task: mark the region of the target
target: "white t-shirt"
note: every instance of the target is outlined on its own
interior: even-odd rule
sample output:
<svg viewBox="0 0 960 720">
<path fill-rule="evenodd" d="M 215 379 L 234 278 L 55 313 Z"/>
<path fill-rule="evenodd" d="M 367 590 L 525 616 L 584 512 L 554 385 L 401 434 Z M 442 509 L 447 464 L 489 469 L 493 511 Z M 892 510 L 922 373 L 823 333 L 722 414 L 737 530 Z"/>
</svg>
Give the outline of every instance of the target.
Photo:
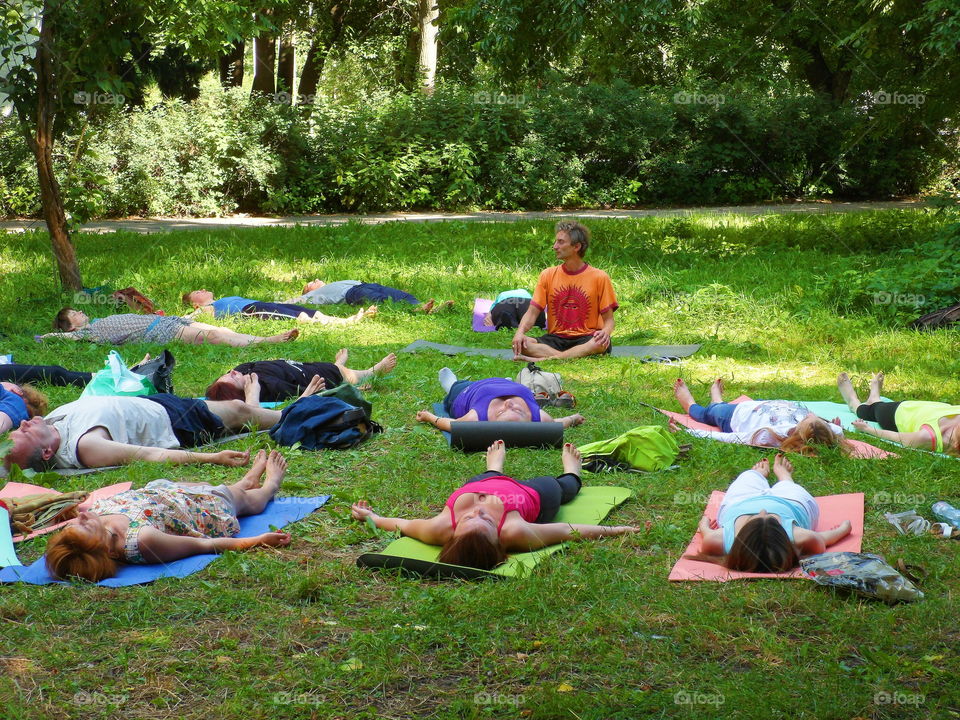
<svg viewBox="0 0 960 720">
<path fill-rule="evenodd" d="M 779 442 L 774 433 L 782 438 L 809 414 L 809 410 L 795 402 L 783 400 L 763 400 L 759 401 L 745 401 L 737 404 L 730 421 L 733 432 L 712 431 L 689 429 L 690 434 L 700 437 L 707 437 L 723 442 L 771 447 L 779 447 Z M 828 421 L 827 426 L 837 435 L 843 435 L 842 428 Z"/>
<path fill-rule="evenodd" d="M 46 423 L 54 427 L 60 435 L 60 446 L 52 458 L 57 468 L 79 468 L 84 467 L 77 456 L 77 444 L 84 434 L 97 427 L 104 427 L 112 440 L 120 443 L 168 449 L 180 447 L 165 409 L 160 404 L 138 397 L 94 396 L 80 399 L 57 408 L 44 418 Z"/>
</svg>

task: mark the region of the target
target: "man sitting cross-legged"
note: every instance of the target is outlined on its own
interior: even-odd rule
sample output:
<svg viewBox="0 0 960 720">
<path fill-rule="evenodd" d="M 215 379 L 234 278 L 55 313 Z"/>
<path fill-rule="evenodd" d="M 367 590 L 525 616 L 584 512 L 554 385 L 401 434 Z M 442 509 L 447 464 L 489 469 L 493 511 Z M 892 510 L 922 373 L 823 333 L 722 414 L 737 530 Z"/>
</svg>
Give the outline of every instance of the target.
<svg viewBox="0 0 960 720">
<path fill-rule="evenodd" d="M 540 275 L 530 306 L 522 318 L 513 339 L 514 359 L 527 361 L 550 358 L 573 358 L 610 352 L 614 321 L 613 314 L 618 306 L 610 278 L 606 273 L 587 264 L 583 259 L 589 244 L 590 234 L 587 228 L 577 222 L 561 222 L 556 225 L 556 232 L 553 250 L 562 264 L 544 270 Z M 548 333 L 538 338 L 528 337 L 527 333 L 534 325 L 539 314 L 546 309 Z"/>
<path fill-rule="evenodd" d="M 250 453 L 228 450 L 210 453 L 180 449 L 202 445 L 213 439 L 240 431 L 248 426 L 254 429 L 268 428 L 280 421 L 280 411 L 261 408 L 240 400 L 210 401 L 181 398 L 167 393 L 142 397 L 89 397 L 61 406 L 43 418 L 37 417 L 21 422 L 18 428 L 9 434 L 14 446 L 3 460 L 6 467 L 15 462 L 20 467 L 41 471 L 53 466 L 60 468 L 93 468 L 124 464 L 140 460 L 178 464 L 203 463 L 237 466 L 248 464 Z M 312 395 L 320 385 L 318 378 L 305 389 L 303 396 Z M 248 377 L 247 384 L 256 384 L 256 375 Z"/>
</svg>

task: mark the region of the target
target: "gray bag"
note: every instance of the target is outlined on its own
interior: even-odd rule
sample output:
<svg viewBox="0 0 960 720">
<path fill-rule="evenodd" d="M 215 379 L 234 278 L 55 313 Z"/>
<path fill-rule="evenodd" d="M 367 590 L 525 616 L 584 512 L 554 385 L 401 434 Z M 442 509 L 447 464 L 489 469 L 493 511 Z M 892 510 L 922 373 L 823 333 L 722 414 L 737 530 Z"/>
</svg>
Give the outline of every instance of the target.
<svg viewBox="0 0 960 720">
<path fill-rule="evenodd" d="M 539 393 L 546 393 L 548 398 L 553 398 L 563 390 L 560 374 L 543 371 L 535 362 L 529 362 L 526 367 L 521 370 L 516 379 L 516 382 L 530 389 L 536 395 Z"/>
</svg>

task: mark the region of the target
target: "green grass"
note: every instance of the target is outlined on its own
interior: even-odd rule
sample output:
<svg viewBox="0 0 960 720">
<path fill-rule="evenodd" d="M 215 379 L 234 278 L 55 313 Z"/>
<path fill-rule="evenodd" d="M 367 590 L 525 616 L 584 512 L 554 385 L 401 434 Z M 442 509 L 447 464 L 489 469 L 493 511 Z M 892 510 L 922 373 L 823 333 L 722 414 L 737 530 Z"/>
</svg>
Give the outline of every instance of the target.
<svg viewBox="0 0 960 720">
<path fill-rule="evenodd" d="M 482 468 L 482 456 L 452 454 L 437 432 L 413 422 L 414 411 L 440 398 L 435 372 L 446 364 L 462 376 L 515 375 L 519 368 L 506 360 L 402 354 L 398 368 L 368 395 L 387 431 L 352 452 L 292 452 L 287 493 L 334 493 L 330 504 L 293 528 L 294 542 L 288 549 L 227 555 L 192 577 L 129 588 L 6 586 L 0 589 L 0 716 L 24 718 L 420 718 L 636 718 L 640 717 L 847 718 L 956 717 L 960 712 L 957 544 L 928 537 L 897 537 L 882 512 L 928 508 L 936 499 L 960 500 L 960 462 L 907 451 L 888 461 L 855 461 L 832 454 L 795 460 L 797 478 L 816 494 L 864 491 L 867 496 L 865 550 L 926 567 L 925 601 L 895 607 L 823 589 L 805 581 L 667 584 L 667 574 L 693 534 L 706 496 L 762 456 L 759 450 L 698 440 L 679 470 L 654 475 L 587 475 L 586 483 L 629 485 L 637 496 L 612 514 L 613 524 L 652 524 L 648 533 L 581 544 L 546 560 L 529 579 L 496 583 L 425 582 L 358 570 L 354 558 L 387 542 L 349 518 L 349 502 L 366 497 L 382 512 L 410 517 L 436 511 L 457 483 Z M 920 212 L 815 217 L 738 217 L 594 222 L 589 261 L 611 273 L 620 301 L 616 343 L 704 343 L 680 368 L 621 359 L 593 359 L 556 365 L 588 421 L 566 435 L 578 445 L 661 419 L 636 400 L 672 408 L 671 383 L 679 372 L 701 398 L 710 379 L 723 374 L 730 394 L 836 401 L 835 374 L 847 369 L 862 391 L 872 370 L 886 369 L 890 397 L 960 399 L 960 347 L 957 330 L 920 334 L 882 325 L 870 315 L 839 316 L 823 287 L 845 269 L 878 267 L 887 253 L 928 237 L 944 220 Z M 297 342 L 281 348 L 174 347 L 178 393 L 199 395 L 210 380 L 240 361 L 285 356 L 305 360 L 330 360 L 338 346 L 351 347 L 351 366 L 363 367 L 417 338 L 474 345 L 508 345 L 507 333 L 476 335 L 468 327 L 473 297 L 533 284 L 539 269 L 553 262 L 551 223 L 483 224 L 445 223 L 77 237 L 86 285 L 136 286 L 169 312 L 176 311 L 179 293 L 196 287 L 269 299 L 293 295 L 308 278 L 369 279 L 457 303 L 455 313 L 426 318 L 389 306 L 375 319 L 350 330 L 308 327 Z M 48 241 L 40 234 L 0 236 L 0 348 L 22 362 L 59 363 L 76 370 L 99 368 L 108 349 L 85 344 L 32 342 L 67 299 L 55 293 Z M 176 468 L 137 464 L 116 472 L 63 482 L 62 489 L 169 476 L 223 481 L 239 475 L 222 467 Z M 507 468 L 521 478 L 559 467 L 553 451 L 510 451 Z M 236 320 L 231 327 L 267 334 L 285 325 Z M 18 547 L 25 564 L 41 556 L 44 539 Z M 52 403 L 73 400 L 76 389 L 52 388 Z M 122 351 L 128 362 L 155 348 L 135 346 Z M 268 443 L 262 437 L 235 444 L 252 449 Z"/>
</svg>

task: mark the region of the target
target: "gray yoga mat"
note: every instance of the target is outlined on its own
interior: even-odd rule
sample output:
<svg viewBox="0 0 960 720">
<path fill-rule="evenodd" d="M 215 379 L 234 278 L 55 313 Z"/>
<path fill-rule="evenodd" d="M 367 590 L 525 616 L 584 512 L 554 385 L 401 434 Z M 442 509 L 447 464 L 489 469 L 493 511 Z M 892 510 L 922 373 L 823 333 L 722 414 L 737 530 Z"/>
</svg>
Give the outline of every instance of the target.
<svg viewBox="0 0 960 720">
<path fill-rule="evenodd" d="M 685 345 L 614 345 L 611 353 L 612 357 L 636 357 L 641 359 L 645 362 L 667 362 L 675 359 L 688 357 L 698 351 L 701 346 L 697 344 Z M 410 353 L 426 349 L 435 350 L 446 355 L 456 355 L 460 354 L 484 356 L 512 360 L 515 353 L 510 349 L 474 348 L 438 343 L 422 340 L 416 340 L 400 351 Z"/>
</svg>

